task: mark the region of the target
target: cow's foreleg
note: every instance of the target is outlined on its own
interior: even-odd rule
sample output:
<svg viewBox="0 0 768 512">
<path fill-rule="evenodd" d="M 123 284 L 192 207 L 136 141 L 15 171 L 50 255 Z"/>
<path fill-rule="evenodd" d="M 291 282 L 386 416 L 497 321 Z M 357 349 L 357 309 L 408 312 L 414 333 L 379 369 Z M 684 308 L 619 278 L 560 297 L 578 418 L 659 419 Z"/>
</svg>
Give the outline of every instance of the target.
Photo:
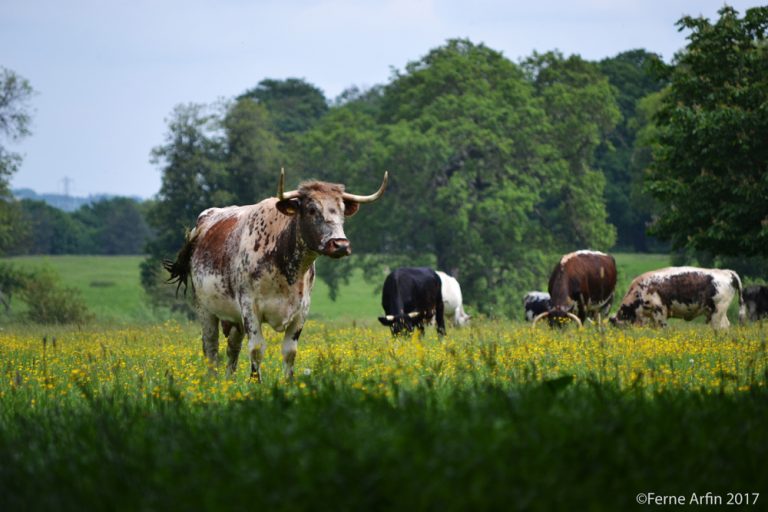
<svg viewBox="0 0 768 512">
<path fill-rule="evenodd" d="M 292 380 L 294 375 L 294 365 L 296 354 L 297 354 L 298 340 L 301 334 L 303 326 L 295 326 L 287 329 L 282 346 L 282 351 L 285 375 Z"/>
<path fill-rule="evenodd" d="M 261 364 L 266 348 L 266 341 L 262 334 L 260 324 L 257 324 L 249 334 L 249 341 L 248 346 L 251 365 L 251 379 L 257 382 L 262 382 Z"/>
<path fill-rule="evenodd" d="M 438 300 L 436 305 L 435 318 L 436 316 L 437 331 L 439 336 L 444 336 L 446 333 L 444 304 L 442 300 Z"/>
<path fill-rule="evenodd" d="M 219 320 L 215 315 L 201 311 L 199 314 L 202 326 L 202 344 L 203 352 L 207 359 L 210 371 L 215 371 L 218 359 L 218 348 Z"/>
</svg>

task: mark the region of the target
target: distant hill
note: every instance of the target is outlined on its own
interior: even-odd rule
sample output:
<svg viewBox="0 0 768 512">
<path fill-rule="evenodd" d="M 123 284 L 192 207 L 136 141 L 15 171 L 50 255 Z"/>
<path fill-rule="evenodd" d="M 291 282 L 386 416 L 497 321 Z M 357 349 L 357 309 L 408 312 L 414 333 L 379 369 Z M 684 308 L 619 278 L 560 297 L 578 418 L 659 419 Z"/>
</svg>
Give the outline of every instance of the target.
<svg viewBox="0 0 768 512">
<path fill-rule="evenodd" d="M 25 188 L 21 189 L 16 189 L 12 190 L 13 195 L 18 199 L 28 199 L 42 201 L 54 207 L 64 211 L 71 212 L 76 210 L 83 206 L 110 199 L 118 196 L 110 194 L 98 194 L 85 197 L 67 196 L 69 195 L 47 193 L 39 194 L 32 189 Z M 130 196 L 139 203 L 144 200 L 137 196 Z"/>
</svg>

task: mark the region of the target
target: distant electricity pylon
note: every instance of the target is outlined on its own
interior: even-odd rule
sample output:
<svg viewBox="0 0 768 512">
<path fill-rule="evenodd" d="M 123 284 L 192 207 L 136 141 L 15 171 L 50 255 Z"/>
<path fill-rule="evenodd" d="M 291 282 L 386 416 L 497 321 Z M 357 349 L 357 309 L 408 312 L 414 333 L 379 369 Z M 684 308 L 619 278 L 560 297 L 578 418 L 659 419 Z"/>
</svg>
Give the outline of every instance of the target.
<svg viewBox="0 0 768 512">
<path fill-rule="evenodd" d="M 61 180 L 63 184 L 64 194 L 67 197 L 69 197 L 70 186 L 74 181 L 74 180 L 66 176 Z"/>
</svg>

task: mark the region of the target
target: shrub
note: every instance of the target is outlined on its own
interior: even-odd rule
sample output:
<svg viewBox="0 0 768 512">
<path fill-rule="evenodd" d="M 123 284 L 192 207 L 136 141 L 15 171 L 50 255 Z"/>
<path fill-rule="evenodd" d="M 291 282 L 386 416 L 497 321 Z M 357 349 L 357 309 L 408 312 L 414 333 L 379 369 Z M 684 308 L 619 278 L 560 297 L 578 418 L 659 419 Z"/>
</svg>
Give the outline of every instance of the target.
<svg viewBox="0 0 768 512">
<path fill-rule="evenodd" d="M 19 292 L 20 297 L 27 304 L 28 309 L 24 316 L 28 320 L 35 323 L 82 323 L 92 319 L 93 315 L 89 312 L 79 289 L 62 285 L 58 274 L 49 269 L 39 269 L 28 273 L 24 277 L 24 282 Z"/>
</svg>

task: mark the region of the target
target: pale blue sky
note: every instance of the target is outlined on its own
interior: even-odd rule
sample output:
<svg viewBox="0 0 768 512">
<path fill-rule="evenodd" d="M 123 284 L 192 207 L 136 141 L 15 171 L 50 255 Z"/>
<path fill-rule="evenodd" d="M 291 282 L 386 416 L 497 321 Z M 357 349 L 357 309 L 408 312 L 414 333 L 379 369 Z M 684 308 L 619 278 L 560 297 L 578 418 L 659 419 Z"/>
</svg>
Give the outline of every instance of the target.
<svg viewBox="0 0 768 512">
<path fill-rule="evenodd" d="M 659 53 L 667 62 L 686 44 L 685 33 L 678 33 L 675 23 L 684 13 L 716 19 L 723 0 L 471 0 L 256 0 L 80 1 L 0 0 L 0 64 L 27 78 L 38 93 L 31 101 L 34 112 L 31 137 L 7 147 L 24 155 L 22 167 L 12 180 L 13 188 L 29 187 L 39 192 L 64 192 L 63 178 L 69 178 L 71 195 L 105 193 L 151 197 L 159 191 L 161 171 L 149 161 L 150 150 L 164 141 L 166 119 L 176 104 L 189 102 L 210 104 L 240 94 L 265 78 L 302 78 L 320 88 L 330 100 L 350 86 L 365 87 L 388 82 L 392 68 L 400 69 L 451 38 L 466 38 L 491 47 L 516 62 L 536 51 L 554 50 L 596 61 L 636 47 Z M 747 8 L 760 5 L 757 1 L 731 1 L 742 15 Z"/>
</svg>

